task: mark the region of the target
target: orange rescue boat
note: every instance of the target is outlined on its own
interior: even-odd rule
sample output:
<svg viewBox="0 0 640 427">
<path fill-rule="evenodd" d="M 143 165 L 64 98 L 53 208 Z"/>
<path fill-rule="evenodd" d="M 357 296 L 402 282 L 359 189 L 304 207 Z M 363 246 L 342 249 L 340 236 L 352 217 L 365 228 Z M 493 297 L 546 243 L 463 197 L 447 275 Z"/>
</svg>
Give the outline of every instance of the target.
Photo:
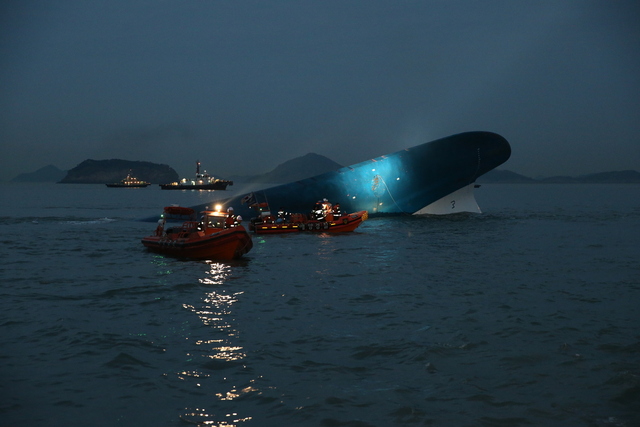
<svg viewBox="0 0 640 427">
<path fill-rule="evenodd" d="M 279 210 L 277 215 L 272 215 L 268 208 L 268 203 L 256 203 L 251 206 L 258 212 L 259 216 L 251 220 L 249 229 L 257 234 L 276 234 L 305 231 L 316 232 L 350 232 L 355 230 L 364 221 L 368 219 L 368 211 L 364 210 L 352 213 L 340 213 L 338 204 L 333 206 L 325 199 L 317 202 L 311 214 L 308 215 L 299 213 L 287 213 L 282 209 Z"/>
<path fill-rule="evenodd" d="M 207 210 L 202 212 L 200 221 L 186 221 L 180 226 L 165 229 L 165 218 L 159 219 L 155 234 L 142 238 L 141 243 L 151 251 L 179 258 L 198 259 L 207 259 L 230 260 L 239 258 L 250 251 L 253 246 L 252 240 L 246 229 L 241 225 L 230 209 L 229 213 Z"/>
</svg>

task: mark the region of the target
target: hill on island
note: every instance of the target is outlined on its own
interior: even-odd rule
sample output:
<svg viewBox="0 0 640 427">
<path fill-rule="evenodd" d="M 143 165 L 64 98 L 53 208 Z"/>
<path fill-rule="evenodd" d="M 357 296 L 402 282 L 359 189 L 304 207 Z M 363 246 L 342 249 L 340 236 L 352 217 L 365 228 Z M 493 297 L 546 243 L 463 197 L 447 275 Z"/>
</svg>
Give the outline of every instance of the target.
<svg viewBox="0 0 640 427">
<path fill-rule="evenodd" d="M 118 159 L 102 160 L 96 160 L 88 159 L 68 171 L 65 177 L 58 182 L 63 183 L 79 183 L 102 184 L 120 182 L 129 172 L 138 179 L 156 184 L 168 183 L 176 181 L 179 179 L 178 173 L 168 165 L 141 161 L 131 161 Z"/>
<path fill-rule="evenodd" d="M 494 169 L 482 176 L 476 181 L 479 183 L 534 183 L 557 184 L 582 184 L 595 183 L 608 184 L 631 183 L 640 183 L 640 172 L 632 170 L 603 172 L 583 175 L 574 177 L 568 176 L 558 176 L 536 179 L 524 176 L 511 171 Z"/>
<path fill-rule="evenodd" d="M 561 176 L 548 177 L 540 180 L 540 182 L 549 183 L 640 183 L 640 172 L 633 170 L 626 170 L 622 171 L 615 171 L 595 173 L 575 177 Z"/>
<path fill-rule="evenodd" d="M 88 159 L 67 172 L 63 171 L 52 165 L 47 166 L 30 173 L 23 173 L 10 180 L 14 182 L 50 182 L 73 183 L 96 183 L 100 184 L 118 182 L 130 172 L 139 179 L 149 182 L 159 184 L 177 181 L 179 177 L 176 171 L 167 165 L 138 161 L 131 161 L 115 159 L 109 160 L 94 160 Z M 326 157 L 315 153 L 310 153 L 303 156 L 289 160 L 279 165 L 271 171 L 261 175 L 243 176 L 228 177 L 236 182 L 276 184 L 292 182 L 340 169 L 341 165 Z M 537 183 L 551 184 L 564 183 L 640 183 L 640 172 L 633 170 L 616 171 L 595 173 L 575 177 L 567 176 L 558 176 L 543 178 L 532 178 L 507 170 L 495 169 L 478 178 L 477 182 L 481 184 L 500 183 L 514 183 L 518 184 Z"/>
<path fill-rule="evenodd" d="M 502 170 L 494 169 L 479 177 L 477 181 L 479 183 L 534 183 L 537 181 L 535 179 L 507 170 Z"/>
<path fill-rule="evenodd" d="M 67 172 L 56 167 L 52 165 L 48 165 L 33 172 L 26 173 L 22 173 L 13 178 L 10 182 L 57 182 L 64 178 Z"/>
<path fill-rule="evenodd" d="M 341 165 L 326 157 L 315 153 L 307 153 L 309 154 L 289 160 L 279 165 L 271 171 L 264 174 L 251 176 L 241 176 L 231 177 L 235 181 L 244 182 L 267 183 L 284 183 L 296 181 L 340 169 Z"/>
</svg>

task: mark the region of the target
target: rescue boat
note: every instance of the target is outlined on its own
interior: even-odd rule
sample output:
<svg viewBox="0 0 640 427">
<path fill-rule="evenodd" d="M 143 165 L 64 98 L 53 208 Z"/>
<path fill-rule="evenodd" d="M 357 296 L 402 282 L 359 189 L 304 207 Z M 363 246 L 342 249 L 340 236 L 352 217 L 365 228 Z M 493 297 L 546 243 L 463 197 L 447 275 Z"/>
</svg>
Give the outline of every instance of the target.
<svg viewBox="0 0 640 427">
<path fill-rule="evenodd" d="M 272 215 L 268 207 L 268 203 L 256 203 L 252 204 L 252 208 L 258 212 L 258 216 L 251 219 L 249 229 L 257 234 L 277 234 L 306 231 L 313 232 L 351 232 L 358 228 L 362 222 L 368 219 L 368 212 L 365 210 L 352 213 L 343 213 L 339 211 L 339 205 L 333 206 L 325 199 L 317 202 L 311 214 L 293 213 L 288 213 L 280 208 L 277 215 Z"/>
<path fill-rule="evenodd" d="M 206 259 L 229 260 L 240 258 L 251 250 L 253 243 L 250 235 L 247 231 L 239 222 L 237 217 L 217 210 L 206 210 L 201 213 L 200 221 L 184 221 L 181 226 L 165 228 L 165 218 L 161 218 L 153 235 L 142 238 L 141 243 L 151 251 L 179 258 L 192 259 Z"/>
</svg>

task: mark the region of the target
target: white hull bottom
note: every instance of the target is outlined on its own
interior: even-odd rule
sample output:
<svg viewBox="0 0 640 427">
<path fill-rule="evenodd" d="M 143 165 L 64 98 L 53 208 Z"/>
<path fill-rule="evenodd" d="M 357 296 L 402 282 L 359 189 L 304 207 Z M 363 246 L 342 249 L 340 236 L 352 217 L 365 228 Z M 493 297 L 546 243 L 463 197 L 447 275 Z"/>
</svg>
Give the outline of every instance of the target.
<svg viewBox="0 0 640 427">
<path fill-rule="evenodd" d="M 475 184 L 470 184 L 430 204 L 415 212 L 414 215 L 441 215 L 459 213 L 463 212 L 482 213 L 475 199 L 474 192 Z"/>
</svg>

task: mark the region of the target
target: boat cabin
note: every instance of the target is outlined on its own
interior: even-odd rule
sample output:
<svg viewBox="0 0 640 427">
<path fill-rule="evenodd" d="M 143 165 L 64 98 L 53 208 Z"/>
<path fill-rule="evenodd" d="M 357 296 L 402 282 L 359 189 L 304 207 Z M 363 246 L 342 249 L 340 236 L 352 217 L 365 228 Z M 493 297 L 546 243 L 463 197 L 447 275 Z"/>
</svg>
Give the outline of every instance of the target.
<svg viewBox="0 0 640 427">
<path fill-rule="evenodd" d="M 206 211 L 202 213 L 202 222 L 205 228 L 211 228 L 224 229 L 226 220 L 228 215 L 222 212 L 214 211 Z"/>
<path fill-rule="evenodd" d="M 219 231 L 222 229 L 231 228 L 239 225 L 238 217 L 234 216 L 232 211 L 228 213 L 216 210 L 217 211 L 205 211 L 201 212 L 201 220 L 199 224 L 199 229 L 207 234 Z"/>
</svg>

